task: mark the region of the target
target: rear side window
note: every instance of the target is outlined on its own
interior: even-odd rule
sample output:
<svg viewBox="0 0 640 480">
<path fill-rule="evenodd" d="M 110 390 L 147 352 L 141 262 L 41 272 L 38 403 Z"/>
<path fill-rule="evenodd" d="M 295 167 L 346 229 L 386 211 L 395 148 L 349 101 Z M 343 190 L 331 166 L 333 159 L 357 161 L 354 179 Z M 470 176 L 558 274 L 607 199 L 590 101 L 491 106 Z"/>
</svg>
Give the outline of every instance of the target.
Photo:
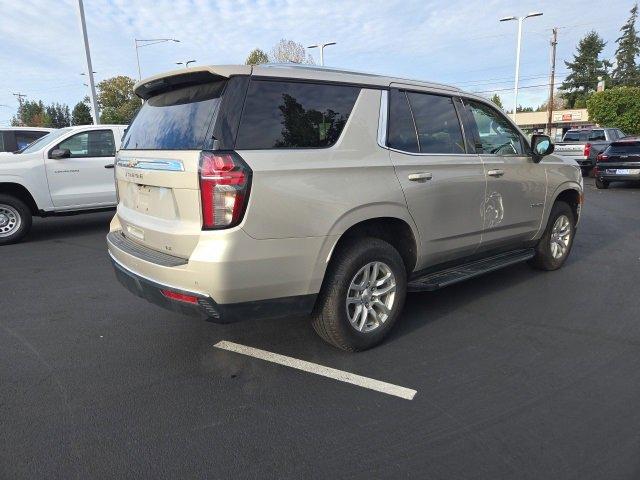
<svg viewBox="0 0 640 480">
<path fill-rule="evenodd" d="M 464 142 L 460 124 L 455 109 L 452 98 L 443 96 L 411 92 L 406 92 L 414 118 L 418 137 L 418 142 L 421 153 L 459 154 L 465 153 Z"/>
<path fill-rule="evenodd" d="M 588 140 L 593 141 L 604 141 L 606 140 L 605 135 L 605 131 L 603 130 L 592 130 L 589 135 Z"/>
<path fill-rule="evenodd" d="M 204 146 L 207 132 L 220 101 L 226 81 L 219 81 L 204 84 L 180 88 L 151 97 L 144 103 L 130 126 L 123 140 L 122 148 L 127 149 L 171 150 L 201 150 Z"/>
<path fill-rule="evenodd" d="M 338 139 L 347 121 L 361 89 L 351 86 L 258 80 L 252 80 L 249 85 L 236 143 L 236 149 L 324 148 L 332 146 Z"/>
<path fill-rule="evenodd" d="M 406 152 L 415 153 L 419 152 L 416 129 L 407 98 L 405 92 L 395 89 L 391 89 L 389 96 L 389 100 L 390 104 L 389 109 L 388 146 L 392 148 Z"/>
</svg>

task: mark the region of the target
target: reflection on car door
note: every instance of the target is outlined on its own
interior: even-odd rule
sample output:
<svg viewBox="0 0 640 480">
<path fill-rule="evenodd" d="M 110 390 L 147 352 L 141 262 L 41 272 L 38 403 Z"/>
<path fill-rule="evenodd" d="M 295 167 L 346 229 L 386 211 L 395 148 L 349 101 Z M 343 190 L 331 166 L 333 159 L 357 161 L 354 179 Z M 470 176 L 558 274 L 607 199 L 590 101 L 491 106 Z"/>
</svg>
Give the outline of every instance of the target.
<svg viewBox="0 0 640 480">
<path fill-rule="evenodd" d="M 392 88 L 389 93 L 389 124 L 387 144 L 390 148 L 390 156 L 407 201 L 410 212 L 418 227 L 420 235 L 421 263 L 418 268 L 443 262 L 474 253 L 480 243 L 483 225 L 481 206 L 484 198 L 486 180 L 480 158 L 465 145 L 464 136 L 455 106 L 456 100 L 449 96 Z"/>
<path fill-rule="evenodd" d="M 514 245 L 531 239 L 539 228 L 543 213 L 546 193 L 546 174 L 544 166 L 533 161 L 529 145 L 519 132 L 504 115 L 485 103 L 465 100 L 466 110 L 478 151 L 483 161 L 487 182 L 486 196 L 483 204 L 484 216 L 484 227 L 482 243 L 482 249 L 489 249 L 506 245 Z"/>
<path fill-rule="evenodd" d="M 78 133 L 61 141 L 54 149 L 68 149 L 71 154 L 70 158 L 54 159 L 50 158 L 46 159 L 47 178 L 53 203 L 56 208 L 93 206 L 97 207 L 114 205 L 116 201 L 115 187 L 113 174 L 114 170 L 105 167 L 114 163 L 116 149 L 113 131 L 109 129 L 93 130 Z"/>
</svg>

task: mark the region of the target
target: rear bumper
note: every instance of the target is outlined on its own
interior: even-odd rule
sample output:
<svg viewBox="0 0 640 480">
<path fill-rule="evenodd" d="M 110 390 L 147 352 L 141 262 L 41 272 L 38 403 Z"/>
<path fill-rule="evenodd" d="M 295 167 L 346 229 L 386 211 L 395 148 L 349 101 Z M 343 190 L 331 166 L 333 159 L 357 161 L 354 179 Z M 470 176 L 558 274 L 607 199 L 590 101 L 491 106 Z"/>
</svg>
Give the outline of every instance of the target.
<svg viewBox="0 0 640 480">
<path fill-rule="evenodd" d="M 610 170 L 640 170 L 640 166 L 615 166 L 598 164 L 596 176 L 604 180 L 611 181 L 640 181 L 640 174 L 624 174 L 614 173 Z"/>
<path fill-rule="evenodd" d="M 210 297 L 195 292 L 187 291 L 170 286 L 161 284 L 140 275 L 126 268 L 110 255 L 117 279 L 125 288 L 135 295 L 165 309 L 186 315 L 197 317 L 217 323 L 231 323 L 247 319 L 266 318 L 272 318 L 296 315 L 305 315 L 310 313 L 316 299 L 317 295 L 304 295 L 222 305 L 218 304 Z M 162 290 L 166 290 L 198 298 L 196 303 L 187 303 L 170 299 L 163 295 Z"/>
</svg>

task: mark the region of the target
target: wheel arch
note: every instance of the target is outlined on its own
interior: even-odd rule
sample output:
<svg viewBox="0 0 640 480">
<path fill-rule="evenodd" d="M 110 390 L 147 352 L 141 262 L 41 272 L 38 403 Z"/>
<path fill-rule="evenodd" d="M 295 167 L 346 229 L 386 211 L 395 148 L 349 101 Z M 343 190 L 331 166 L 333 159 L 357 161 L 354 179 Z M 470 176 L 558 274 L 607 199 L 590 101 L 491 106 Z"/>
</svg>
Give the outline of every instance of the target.
<svg viewBox="0 0 640 480">
<path fill-rule="evenodd" d="M 335 252 L 343 246 L 350 240 L 355 238 L 370 237 L 377 238 L 391 244 L 399 253 L 403 260 L 408 275 L 412 272 L 416 265 L 418 252 L 418 241 L 417 234 L 415 230 L 406 219 L 388 216 L 370 218 L 356 222 L 344 231 L 338 238 L 331 249 L 326 263 L 329 264 L 334 256 Z"/>
<path fill-rule="evenodd" d="M 570 205 L 577 223 L 580 213 L 580 207 L 583 202 L 583 190 L 579 185 L 572 182 L 568 182 L 559 186 L 554 195 L 553 200 L 550 204 L 549 212 L 547 214 L 547 221 L 552 207 L 557 201 L 562 201 Z"/>
<path fill-rule="evenodd" d="M 0 182 L 0 194 L 4 194 L 13 196 L 23 201 L 29 208 L 33 216 L 38 214 L 38 208 L 37 204 L 35 200 L 31 194 L 28 189 L 21 184 L 13 182 Z"/>
</svg>

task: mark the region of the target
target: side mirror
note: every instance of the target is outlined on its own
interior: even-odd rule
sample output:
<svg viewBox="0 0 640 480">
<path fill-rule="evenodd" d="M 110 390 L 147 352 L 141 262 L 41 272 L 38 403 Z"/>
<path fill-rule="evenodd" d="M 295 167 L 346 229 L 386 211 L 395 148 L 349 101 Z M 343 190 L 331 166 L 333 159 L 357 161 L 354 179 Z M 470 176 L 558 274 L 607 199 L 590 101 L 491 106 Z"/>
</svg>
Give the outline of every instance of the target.
<svg viewBox="0 0 640 480">
<path fill-rule="evenodd" d="M 71 155 L 71 153 L 69 149 L 54 149 L 50 152 L 49 156 L 50 158 L 55 159 L 69 158 Z"/>
<path fill-rule="evenodd" d="M 533 158 L 534 162 L 539 163 L 543 158 L 545 156 L 553 153 L 555 147 L 551 140 L 549 136 L 545 135 L 538 134 L 534 134 L 531 138 L 531 146 L 533 153 Z"/>
</svg>

